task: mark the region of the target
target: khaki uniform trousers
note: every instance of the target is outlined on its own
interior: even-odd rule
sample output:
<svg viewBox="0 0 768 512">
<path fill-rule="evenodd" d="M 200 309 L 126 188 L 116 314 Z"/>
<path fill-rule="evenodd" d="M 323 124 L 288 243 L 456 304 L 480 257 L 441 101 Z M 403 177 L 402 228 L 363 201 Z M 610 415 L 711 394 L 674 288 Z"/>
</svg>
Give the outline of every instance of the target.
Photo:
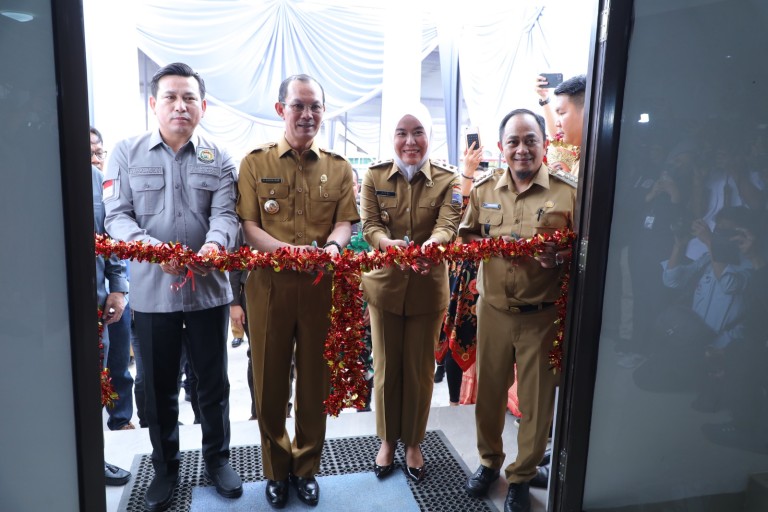
<svg viewBox="0 0 768 512">
<path fill-rule="evenodd" d="M 265 477 L 272 480 L 284 480 L 290 473 L 306 479 L 318 473 L 326 426 L 326 415 L 323 402 L 329 395 L 329 369 L 324 357 L 324 346 L 330 323 L 331 293 L 332 279 L 328 274 L 316 285 L 312 284 L 316 276 L 290 271 L 275 272 L 270 269 L 259 269 L 251 272 L 246 283 L 246 290 L 255 402 L 262 443 L 262 461 Z M 295 437 L 292 443 L 286 428 L 286 412 L 290 394 L 289 375 L 295 340 L 296 395 L 295 400 Z"/>
<path fill-rule="evenodd" d="M 389 312 L 369 304 L 372 338 L 374 373 L 374 388 L 377 434 L 383 440 L 394 442 L 400 440 L 407 445 L 416 445 L 424 439 L 431 401 L 434 382 L 434 352 L 445 311 L 418 315 L 406 316 Z"/>
<path fill-rule="evenodd" d="M 514 364 L 517 363 L 518 391 L 520 409 L 523 416 L 518 433 L 518 454 L 516 460 L 504 470 L 508 483 L 520 483 L 530 481 L 536 474 L 536 468 L 543 456 L 547 443 L 554 411 L 555 389 L 559 382 L 559 374 L 554 374 L 550 367 L 548 355 L 556 333 L 557 310 L 555 306 L 539 311 L 527 313 L 513 313 L 494 308 L 480 297 L 477 302 L 478 329 L 477 334 L 477 400 L 475 412 L 479 454 L 482 465 L 499 470 L 505 459 L 502 437 L 505 420 L 508 391 L 514 381 Z"/>
</svg>

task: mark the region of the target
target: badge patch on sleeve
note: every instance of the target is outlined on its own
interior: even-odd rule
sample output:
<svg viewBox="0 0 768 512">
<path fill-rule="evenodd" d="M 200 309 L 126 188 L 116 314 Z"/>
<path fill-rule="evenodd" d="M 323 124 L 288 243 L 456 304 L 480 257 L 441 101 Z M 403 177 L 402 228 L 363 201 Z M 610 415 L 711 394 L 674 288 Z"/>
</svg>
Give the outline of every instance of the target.
<svg viewBox="0 0 768 512">
<path fill-rule="evenodd" d="M 452 205 L 461 205 L 462 203 L 462 197 L 461 190 L 460 186 L 454 186 L 452 189 L 452 197 L 451 201 Z"/>
<path fill-rule="evenodd" d="M 111 200 L 117 198 L 119 193 L 119 180 L 115 179 L 105 180 L 103 183 L 103 189 L 102 200 L 105 201 Z"/>
</svg>

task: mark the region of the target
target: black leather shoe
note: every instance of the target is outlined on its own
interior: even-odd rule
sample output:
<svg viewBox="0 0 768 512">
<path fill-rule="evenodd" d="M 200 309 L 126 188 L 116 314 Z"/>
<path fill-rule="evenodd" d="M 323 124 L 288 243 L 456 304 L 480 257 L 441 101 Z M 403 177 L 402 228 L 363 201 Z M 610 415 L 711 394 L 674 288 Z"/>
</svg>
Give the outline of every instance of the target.
<svg viewBox="0 0 768 512">
<path fill-rule="evenodd" d="M 178 482 L 178 475 L 165 475 L 163 476 L 155 475 L 146 492 L 144 500 L 145 507 L 148 512 L 160 512 L 166 510 L 170 505 L 173 499 L 173 494 Z"/>
<path fill-rule="evenodd" d="M 406 466 L 405 472 L 407 477 L 416 483 L 420 483 L 424 479 L 426 471 L 425 470 L 425 466 L 417 467 L 419 468 L 414 467 Z"/>
<path fill-rule="evenodd" d="M 527 483 L 517 483 L 509 484 L 508 492 L 504 504 L 504 512 L 530 512 L 531 508 L 529 489 L 529 484 Z"/>
<path fill-rule="evenodd" d="M 231 466 L 228 460 L 224 465 L 214 468 L 206 466 L 205 471 L 205 476 L 209 478 L 214 484 L 218 493 L 222 496 L 228 498 L 238 498 L 243 494 L 242 481 L 240 477 Z"/>
<path fill-rule="evenodd" d="M 234 348 L 236 348 L 240 346 L 243 342 L 244 340 L 241 338 L 233 338 L 231 342 L 231 346 Z"/>
<path fill-rule="evenodd" d="M 468 479 L 465 485 L 465 491 L 472 497 L 480 498 L 486 495 L 491 485 L 499 476 L 499 471 L 480 465 L 476 472 Z"/>
<path fill-rule="evenodd" d="M 537 473 L 534 477 L 529 483 L 531 487 L 540 488 L 546 489 L 548 485 L 549 479 L 549 475 L 550 471 L 548 465 L 537 467 Z"/>
<path fill-rule="evenodd" d="M 116 466 L 109 464 L 105 462 L 105 484 L 111 486 L 121 486 L 126 484 L 130 479 L 131 473 Z"/>
<path fill-rule="evenodd" d="M 434 376 L 434 383 L 438 383 L 442 382 L 445 374 L 445 367 L 442 363 L 441 365 L 437 365 L 437 367 Z"/>
<path fill-rule="evenodd" d="M 377 478 L 381 479 L 391 474 L 394 467 L 394 461 L 388 465 L 384 466 L 379 466 L 374 460 L 374 473 Z"/>
<path fill-rule="evenodd" d="M 266 489 L 266 495 L 268 503 L 274 508 L 280 509 L 284 507 L 288 499 L 288 492 L 289 488 L 287 479 L 279 481 L 269 480 L 268 479 Z"/>
<path fill-rule="evenodd" d="M 305 478 L 301 477 L 296 477 L 296 487 L 299 499 L 306 504 L 312 506 L 316 506 L 319 501 L 319 485 L 314 477 Z"/>
</svg>

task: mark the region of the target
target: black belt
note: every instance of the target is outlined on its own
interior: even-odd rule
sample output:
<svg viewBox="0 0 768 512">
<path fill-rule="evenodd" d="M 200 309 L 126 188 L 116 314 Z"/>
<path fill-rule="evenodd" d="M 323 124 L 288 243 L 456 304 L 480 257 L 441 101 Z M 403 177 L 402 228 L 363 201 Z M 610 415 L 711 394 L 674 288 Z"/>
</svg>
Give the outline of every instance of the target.
<svg viewBox="0 0 768 512">
<path fill-rule="evenodd" d="M 515 313 L 527 313 L 536 311 L 540 311 L 546 309 L 555 305 L 555 302 L 547 302 L 536 305 L 508 306 L 508 311 Z"/>
</svg>

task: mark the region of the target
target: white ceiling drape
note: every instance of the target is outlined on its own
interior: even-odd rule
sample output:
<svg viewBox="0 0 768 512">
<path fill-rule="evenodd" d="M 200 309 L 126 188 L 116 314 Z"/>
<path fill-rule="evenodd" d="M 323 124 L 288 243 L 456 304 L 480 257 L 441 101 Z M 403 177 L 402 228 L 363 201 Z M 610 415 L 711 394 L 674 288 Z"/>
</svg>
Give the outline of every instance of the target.
<svg viewBox="0 0 768 512">
<path fill-rule="evenodd" d="M 367 2 L 331 1 L 299 1 L 279 0 L 257 1 L 227 0 L 141 0 L 138 4 L 137 27 L 139 48 L 160 66 L 175 61 L 187 62 L 204 77 L 208 91 L 207 97 L 211 110 L 204 119 L 203 128 L 219 140 L 237 141 L 236 146 L 254 147 L 253 137 L 272 132 L 263 127 L 282 127 L 282 122 L 275 112 L 279 84 L 288 75 L 305 73 L 317 78 L 326 90 L 326 122 L 381 94 L 384 60 L 386 7 Z M 421 48 L 414 49 L 425 57 L 436 46 L 436 30 L 425 23 Z"/>
<path fill-rule="evenodd" d="M 105 20 L 88 15 L 89 10 L 108 16 L 101 0 L 84 0 L 89 64 L 89 83 L 92 93 L 93 116 L 109 143 L 127 130 L 137 133 L 145 127 L 127 128 L 123 119 L 114 118 L 114 98 L 99 99 L 104 84 L 115 86 L 115 72 L 126 67 L 126 59 L 110 60 L 109 54 L 125 56 L 139 49 L 160 66 L 177 61 L 187 62 L 205 78 L 209 108 L 200 127 L 238 158 L 261 142 L 275 139 L 283 130 L 274 108 L 280 82 L 291 74 L 306 73 L 318 79 L 325 89 L 327 109 L 323 143 L 344 150 L 338 139 L 346 136 L 347 149 L 360 148 L 374 157 L 379 155 L 380 103 L 385 62 L 385 39 L 400 36 L 386 24 L 391 15 L 417 17 L 421 24 L 421 45 L 413 49 L 423 61 L 439 44 L 458 54 L 463 100 L 457 115 L 480 127 L 485 148 L 495 152 L 498 120 L 510 109 L 519 107 L 538 108 L 533 90 L 534 77 L 541 72 L 562 72 L 566 77 L 585 72 L 594 0 L 530 0 L 510 1 L 476 0 L 470 3 L 453 0 L 391 0 L 385 3 L 354 0 L 136 0 L 121 5 L 122 14 Z M 437 137 L 432 143 L 448 156 L 445 137 L 461 138 L 461 130 L 446 127 L 456 109 L 444 110 L 439 64 L 433 80 L 422 78 L 421 95 L 433 115 Z M 121 23 L 131 27 L 135 37 L 126 37 Z M 150 127 L 153 123 L 151 111 L 147 117 Z M 327 140 L 334 133 L 336 141 Z"/>
</svg>

